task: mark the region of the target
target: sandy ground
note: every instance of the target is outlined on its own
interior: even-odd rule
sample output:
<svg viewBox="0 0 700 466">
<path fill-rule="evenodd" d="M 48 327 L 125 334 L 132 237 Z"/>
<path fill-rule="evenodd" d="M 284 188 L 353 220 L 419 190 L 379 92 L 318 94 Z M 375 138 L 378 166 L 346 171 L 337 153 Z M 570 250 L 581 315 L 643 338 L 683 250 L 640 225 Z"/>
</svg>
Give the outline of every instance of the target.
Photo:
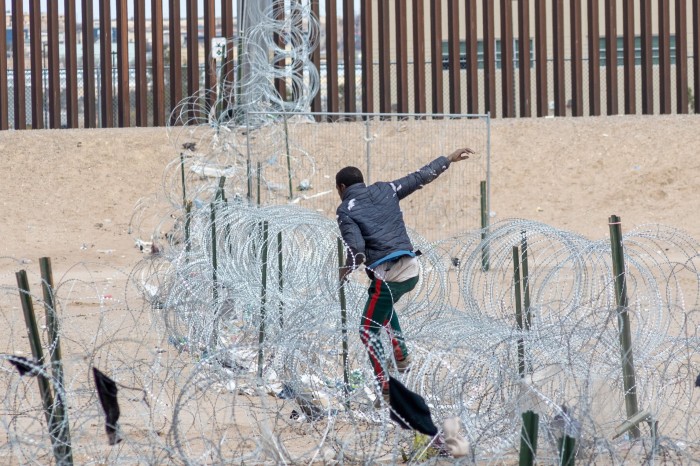
<svg viewBox="0 0 700 466">
<path fill-rule="evenodd" d="M 70 318 L 90 334 L 99 306 L 94 293 L 118 296 L 130 271 L 145 257 L 135 244 L 141 233 L 132 221 L 135 208 L 144 197 L 153 207 L 143 224 L 162 218 L 169 224 L 169 213 L 161 202 L 149 201 L 174 179 L 172 167 L 168 172 L 165 167 L 179 156 L 180 147 L 172 142 L 164 128 L 139 129 L 10 131 L 0 132 L 0 159 L 2 163 L 0 242 L 0 288 L 16 287 L 15 272 L 22 268 L 31 270 L 34 288 L 39 257 L 51 257 L 57 282 L 65 275 L 86 279 L 85 292 L 76 289 Z M 621 215 L 624 232 L 648 222 L 675 226 L 700 240 L 700 220 L 695 214 L 700 206 L 700 160 L 695 153 L 700 145 L 700 116 L 659 116 L 510 120 L 494 120 L 491 129 L 491 200 L 492 222 L 514 217 L 535 220 L 596 239 L 608 237 L 608 217 L 612 214 Z M 420 211 L 433 204 L 448 205 L 448 211 L 474 199 L 465 199 L 446 182 L 440 190 L 440 180 L 420 195 L 416 209 Z M 12 334 L 25 332 L 18 302 L 8 302 L 5 292 L 0 299 L 3 331 Z M 428 217 L 415 217 L 411 221 L 418 232 L 439 235 L 443 228 Z M 437 154 L 408 153 L 402 169 L 408 173 Z M 327 159 L 319 167 L 320 173 L 332 174 L 348 160 L 341 155 L 337 160 Z M 316 179 L 313 193 L 333 190 L 333 177 Z M 322 213 L 332 219 L 336 199 L 334 193 L 324 197 Z M 15 352 L 9 345 L 18 341 L 16 336 L 0 346 L 0 352 Z M 328 148 L 331 142 L 317 136 L 315 143 Z M 158 344 L 159 337 L 151 335 L 153 342 L 144 342 L 144 348 Z M 322 134 L 332 139 L 338 126 Z M 397 169 L 395 159 L 390 168 L 393 177 Z M 17 319 L 9 318 L 8 313 L 18 313 Z M 142 325 L 143 332 L 148 334 L 148 324 Z M 125 349 L 124 361 L 132 355 Z M 93 299 L 80 301 L 82 294 Z M 431 139 L 431 133 L 419 137 Z"/>
<path fill-rule="evenodd" d="M 515 217 L 536 220 L 593 238 L 608 236 L 607 218 L 612 214 L 621 215 L 624 231 L 649 221 L 672 225 L 700 239 L 700 219 L 695 214 L 700 204 L 700 160 L 695 152 L 700 145 L 700 116 L 669 116 L 665 117 L 615 117 L 511 120 L 493 120 L 491 136 L 491 211 L 496 214 L 492 221 Z M 56 271 L 87 260 L 127 269 L 143 257 L 134 246 L 135 234 L 129 234 L 129 224 L 135 207 L 140 199 L 162 191 L 164 168 L 178 156 L 179 148 L 172 145 L 164 128 L 139 129 L 10 131 L 0 133 L 0 159 L 3 163 L 0 190 L 2 211 L 0 255 L 36 262 L 42 256 L 52 257 Z M 437 189 L 430 193 L 432 203 L 456 196 L 448 190 Z M 425 154 L 416 154 L 412 159 L 407 154 L 406 173 L 425 161 Z M 317 186 L 318 191 L 334 188 L 332 179 L 326 179 L 328 186 Z M 419 222 L 414 226 L 419 232 L 431 228 Z"/>
</svg>

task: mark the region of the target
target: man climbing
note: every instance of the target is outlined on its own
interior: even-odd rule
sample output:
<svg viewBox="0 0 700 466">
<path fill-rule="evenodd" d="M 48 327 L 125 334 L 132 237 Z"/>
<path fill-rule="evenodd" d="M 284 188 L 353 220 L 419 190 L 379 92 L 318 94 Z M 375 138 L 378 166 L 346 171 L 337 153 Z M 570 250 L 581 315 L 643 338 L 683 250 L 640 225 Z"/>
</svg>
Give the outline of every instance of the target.
<svg viewBox="0 0 700 466">
<path fill-rule="evenodd" d="M 362 342 L 366 346 L 379 389 L 385 402 L 389 403 L 389 387 L 383 346 L 380 340 L 381 329 L 386 329 L 390 337 L 397 369 L 401 373 L 409 371 L 411 358 L 406 346 L 397 315 L 392 305 L 416 286 L 419 276 L 419 265 L 405 226 L 399 201 L 434 180 L 454 162 L 463 160 L 475 152 L 464 147 L 453 152 L 448 156 L 439 157 L 417 171 L 392 182 L 379 182 L 365 186 L 362 172 L 356 167 L 345 167 L 336 174 L 336 187 L 342 202 L 337 209 L 337 220 L 346 249 L 346 263 L 340 270 L 341 284 L 352 271 L 363 263 L 371 281 L 368 291 L 368 297 L 361 320 L 359 329 Z"/>
</svg>

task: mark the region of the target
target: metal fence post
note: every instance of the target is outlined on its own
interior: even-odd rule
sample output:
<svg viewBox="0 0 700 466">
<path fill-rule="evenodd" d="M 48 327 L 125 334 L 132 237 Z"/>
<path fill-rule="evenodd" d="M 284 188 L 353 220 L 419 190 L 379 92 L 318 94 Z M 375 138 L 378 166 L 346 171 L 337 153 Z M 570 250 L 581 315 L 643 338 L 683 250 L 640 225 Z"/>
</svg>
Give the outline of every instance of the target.
<svg viewBox="0 0 700 466">
<path fill-rule="evenodd" d="M 512 251 L 514 272 L 513 273 L 516 322 L 519 331 L 522 332 L 524 328 L 523 321 L 521 301 L 521 288 L 519 250 L 518 246 L 513 246 Z M 524 377 L 526 369 L 524 341 L 520 337 L 517 342 L 518 362 L 518 370 L 520 377 Z"/>
<path fill-rule="evenodd" d="M 488 271 L 490 267 L 489 248 L 487 241 L 487 236 L 489 222 L 488 217 L 487 183 L 486 181 L 480 181 L 480 198 L 481 220 L 481 233 L 482 265 L 482 271 Z"/>
<path fill-rule="evenodd" d="M 537 450 L 538 437 L 539 415 L 532 411 L 523 412 L 522 414 L 523 423 L 521 431 L 521 437 L 519 463 L 520 466 L 531 466 L 534 464 Z"/>
<path fill-rule="evenodd" d="M 342 359 L 343 371 L 344 389 L 346 395 L 349 390 L 348 357 L 348 347 L 347 324 L 347 308 L 344 282 L 340 282 L 339 295 L 341 310 Z M 342 240 L 339 237 L 337 241 L 338 249 L 338 260 L 339 268 L 344 266 L 344 245 Z M 349 406 L 347 402 L 345 406 Z"/>
<path fill-rule="evenodd" d="M 33 357 L 43 367 L 45 361 L 32 300 L 29 289 L 29 285 L 26 272 L 25 270 L 20 270 L 16 275 L 24 316 Z M 48 427 L 54 455 L 59 465 L 66 464 L 64 460 L 64 449 L 60 441 L 59 435 L 61 427 L 58 422 L 55 410 L 56 406 L 54 400 L 49 379 L 42 373 L 38 373 L 37 377 L 44 413 Z"/>
<path fill-rule="evenodd" d="M 615 283 L 615 295 L 617 307 L 616 311 L 618 319 L 620 345 L 621 349 L 621 358 L 623 373 L 623 383 L 627 418 L 632 418 L 638 411 L 638 404 L 636 392 L 636 385 L 634 363 L 632 350 L 631 331 L 628 310 L 628 301 L 626 285 L 625 267 L 620 216 L 612 215 L 609 220 L 609 224 L 611 243 L 613 271 Z M 633 438 L 639 438 L 640 432 L 639 427 L 635 426 L 628 431 Z"/>
<path fill-rule="evenodd" d="M 42 287 L 47 326 L 51 349 L 50 354 L 52 365 L 52 373 L 55 384 L 56 400 L 53 412 L 53 416 L 57 432 L 55 432 L 58 444 L 57 448 L 60 452 L 59 464 L 73 464 L 70 434 L 68 419 L 65 410 L 63 367 L 58 324 L 56 313 L 54 295 L 54 287 L 51 263 L 49 257 L 43 257 L 39 259 L 42 279 Z"/>
<path fill-rule="evenodd" d="M 267 289 L 268 247 L 268 222 L 266 219 L 262 224 L 263 242 L 261 246 L 262 248 L 262 279 L 261 298 L 260 319 L 258 341 L 259 346 L 258 353 L 258 361 L 257 374 L 259 378 L 262 378 L 264 359 L 263 345 L 265 337 L 265 329 Z"/>
</svg>

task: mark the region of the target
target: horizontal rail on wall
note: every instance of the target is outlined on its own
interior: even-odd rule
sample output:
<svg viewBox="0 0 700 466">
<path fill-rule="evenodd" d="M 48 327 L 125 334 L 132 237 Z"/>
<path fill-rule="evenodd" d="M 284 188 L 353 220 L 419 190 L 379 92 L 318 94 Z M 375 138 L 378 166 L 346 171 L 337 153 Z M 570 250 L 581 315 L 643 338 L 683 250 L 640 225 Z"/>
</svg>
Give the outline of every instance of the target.
<svg viewBox="0 0 700 466">
<path fill-rule="evenodd" d="M 360 117 L 379 118 L 388 117 L 400 119 L 403 118 L 431 118 L 435 119 L 450 118 L 456 119 L 463 118 L 471 118 L 490 119 L 490 114 L 462 114 L 440 113 L 386 113 L 376 112 L 372 113 L 358 112 L 353 113 L 341 112 L 299 112 L 277 111 L 252 111 L 247 114 L 254 115 L 307 116 L 327 116 Z"/>
</svg>

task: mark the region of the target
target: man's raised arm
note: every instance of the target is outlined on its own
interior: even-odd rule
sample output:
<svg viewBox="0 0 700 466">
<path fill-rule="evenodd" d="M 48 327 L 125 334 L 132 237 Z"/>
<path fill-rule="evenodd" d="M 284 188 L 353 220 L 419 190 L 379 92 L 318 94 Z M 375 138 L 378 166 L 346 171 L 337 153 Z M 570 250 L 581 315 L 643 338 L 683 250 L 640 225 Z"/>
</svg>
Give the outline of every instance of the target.
<svg viewBox="0 0 700 466">
<path fill-rule="evenodd" d="M 447 156 L 441 156 L 431 162 L 418 170 L 391 183 L 395 192 L 397 193 L 399 199 L 403 199 L 425 185 L 433 181 L 448 168 L 451 163 L 467 159 L 469 155 L 475 153 L 472 149 L 466 148 L 462 148 L 454 151 Z"/>
</svg>

